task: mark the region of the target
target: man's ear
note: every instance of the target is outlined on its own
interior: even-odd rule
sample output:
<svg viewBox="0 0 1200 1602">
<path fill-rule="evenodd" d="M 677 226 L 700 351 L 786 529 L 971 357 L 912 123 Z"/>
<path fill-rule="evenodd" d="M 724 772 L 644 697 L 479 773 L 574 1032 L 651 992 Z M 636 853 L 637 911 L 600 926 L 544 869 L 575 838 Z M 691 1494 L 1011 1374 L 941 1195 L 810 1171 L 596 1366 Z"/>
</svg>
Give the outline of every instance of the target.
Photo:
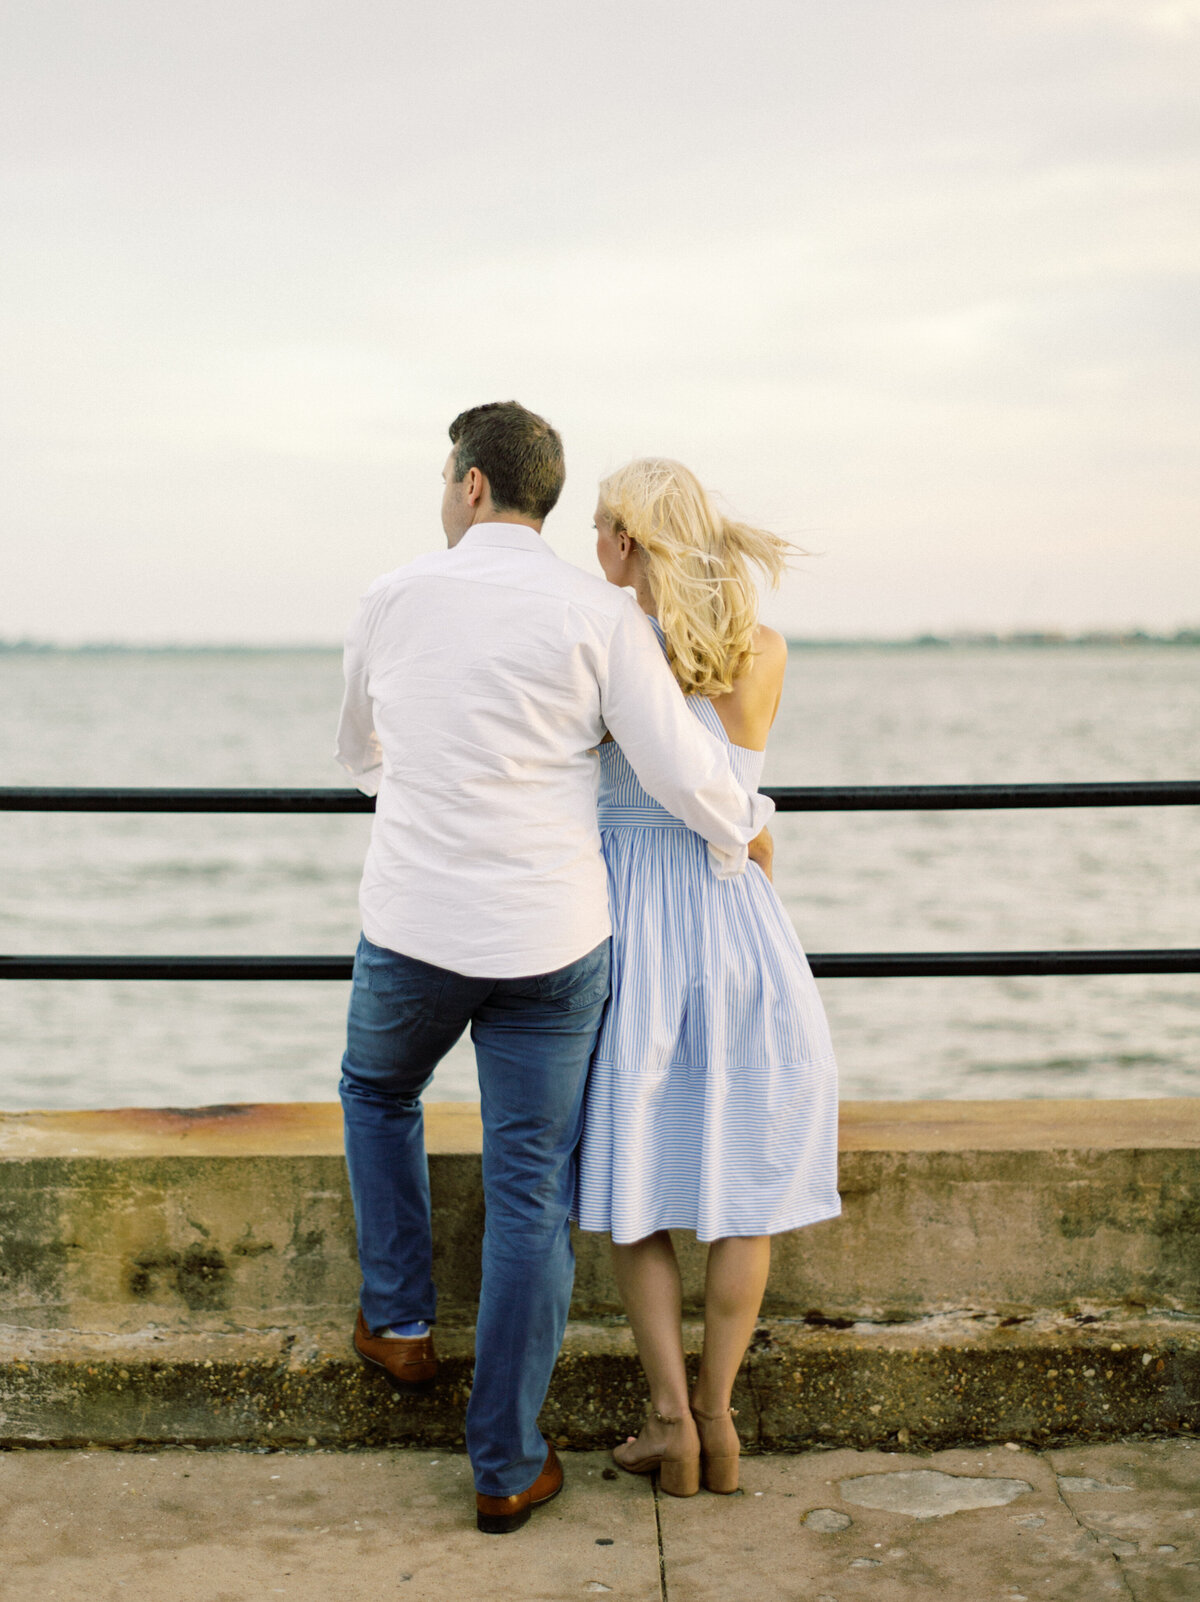
<svg viewBox="0 0 1200 1602">
<path fill-rule="evenodd" d="M 465 477 L 465 492 L 468 505 L 477 506 L 482 499 L 486 488 L 486 481 L 480 470 L 474 466 L 469 469 Z"/>
</svg>

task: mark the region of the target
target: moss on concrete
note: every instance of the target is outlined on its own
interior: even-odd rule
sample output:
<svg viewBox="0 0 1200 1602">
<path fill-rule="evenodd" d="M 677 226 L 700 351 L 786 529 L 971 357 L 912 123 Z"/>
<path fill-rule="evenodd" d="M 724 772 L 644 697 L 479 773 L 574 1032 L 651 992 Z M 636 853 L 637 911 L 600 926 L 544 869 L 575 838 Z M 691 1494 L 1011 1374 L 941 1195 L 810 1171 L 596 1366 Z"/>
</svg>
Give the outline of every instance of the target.
<svg viewBox="0 0 1200 1602">
<path fill-rule="evenodd" d="M 1046 1319 L 1019 1329 L 969 1320 L 933 1320 L 914 1325 L 838 1331 L 772 1321 L 761 1326 L 734 1393 L 748 1450 L 850 1445 L 943 1447 L 967 1441 L 1017 1440 L 1036 1445 L 1200 1429 L 1200 1322 L 1145 1319 L 1091 1324 Z M 176 1444 L 460 1445 L 472 1366 L 471 1331 L 457 1326 L 438 1330 L 440 1378 L 428 1396 L 400 1398 L 354 1359 L 347 1328 L 177 1336 L 151 1331 L 125 1337 L 9 1335 L 0 1348 L 0 1444 Z M 548 1436 L 575 1447 L 604 1446 L 638 1424 L 647 1406 L 644 1385 L 628 1328 L 614 1324 L 571 1324 L 542 1417 Z M 701 1331 L 693 1324 L 686 1333 L 694 1364 Z"/>
</svg>

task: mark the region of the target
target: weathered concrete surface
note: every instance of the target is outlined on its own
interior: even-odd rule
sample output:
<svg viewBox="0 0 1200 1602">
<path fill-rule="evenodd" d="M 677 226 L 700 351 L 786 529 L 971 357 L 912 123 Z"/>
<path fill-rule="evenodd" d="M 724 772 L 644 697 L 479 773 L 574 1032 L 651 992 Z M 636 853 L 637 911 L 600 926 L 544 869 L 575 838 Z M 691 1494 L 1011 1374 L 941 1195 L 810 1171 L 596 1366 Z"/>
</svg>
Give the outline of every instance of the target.
<svg viewBox="0 0 1200 1602">
<path fill-rule="evenodd" d="M 1200 1098 L 1156 1101 L 843 1104 L 841 1125 L 843 1218 L 778 1238 L 764 1315 L 897 1322 L 960 1309 L 1018 1316 L 1037 1310 L 1154 1309 L 1200 1314 Z M 343 1318 L 358 1293 L 352 1215 L 341 1153 L 340 1112 L 334 1104 L 0 1115 L 0 1320 L 29 1327 L 135 1331 L 152 1323 L 185 1330 L 319 1325 Z M 470 1321 L 478 1289 L 478 1244 L 482 1230 L 478 1107 L 451 1102 L 426 1109 L 442 1320 Z M 586 1319 L 619 1311 L 604 1237 L 580 1236 L 574 1317 Z M 699 1306 L 704 1250 L 679 1237 L 690 1308 Z"/>
<path fill-rule="evenodd" d="M 521 1530 L 500 1540 L 476 1532 L 470 1466 L 461 1454 L 252 1454 L 166 1452 L 160 1455 L 55 1453 L 0 1455 L 0 1598 L 84 1598 L 97 1602 L 251 1602 L 282 1596 L 297 1602 L 376 1602 L 399 1597 L 403 1602 L 552 1601 L 605 1593 L 634 1602 L 660 1602 L 660 1575 L 653 1492 L 648 1485 L 624 1475 L 606 1480 L 607 1456 L 571 1454 L 564 1492 Z"/>
<path fill-rule="evenodd" d="M 463 1455 L 383 1450 L 364 1453 L 58 1452 L 0 1454 L 0 1597 L 92 1598 L 96 1602 L 253 1602 L 279 1595 L 301 1602 L 374 1602 L 384 1597 L 534 1602 L 605 1594 L 638 1602 L 888 1602 L 993 1598 L 1000 1602 L 1193 1602 L 1200 1590 L 1200 1443 L 1175 1440 L 1039 1453 L 1004 1448 L 920 1456 L 840 1451 L 747 1460 L 738 1497 L 658 1498 L 651 1482 L 609 1472 L 605 1455 L 565 1454 L 566 1490 L 520 1531 L 499 1541 L 474 1531 L 469 1468 Z M 971 1501 L 970 1482 L 1017 1481 L 1028 1487 L 1004 1504 L 938 1515 L 919 1505 L 909 1514 L 864 1508 L 843 1498 L 846 1484 L 931 1472 L 963 1485 L 959 1501 Z M 1068 1495 L 1062 1483 L 1088 1478 L 1130 1488 Z M 1121 1534 L 1109 1533 L 1108 1518 L 1123 1519 Z"/>
<path fill-rule="evenodd" d="M 734 1393 L 748 1450 L 839 1445 L 943 1445 L 1010 1438 L 1043 1443 L 1200 1428 L 1200 1321 L 1147 1318 L 1086 1324 L 1047 1315 L 1014 1327 L 996 1319 L 932 1319 L 909 1325 L 834 1330 L 772 1320 L 760 1327 Z M 0 1330 L 0 1443 L 236 1443 L 461 1445 L 472 1363 L 471 1331 L 459 1326 L 439 1331 L 440 1381 L 426 1397 L 400 1399 L 350 1353 L 348 1322 L 323 1329 L 173 1332 L 150 1328 L 130 1335 Z M 638 1425 L 645 1407 L 645 1389 L 627 1325 L 570 1324 L 543 1416 L 543 1426 L 561 1445 L 604 1446 Z M 703 1331 L 691 1323 L 684 1334 L 694 1364 Z"/>
<path fill-rule="evenodd" d="M 843 1217 L 779 1239 L 764 1311 L 777 1316 L 816 1310 L 826 1315 L 887 1321 L 967 1308 L 1017 1315 L 1045 1307 L 1086 1313 L 1092 1304 L 1200 1312 L 1200 1098 L 1150 1101 L 936 1102 L 842 1104 L 839 1180 Z"/>
<path fill-rule="evenodd" d="M 671 1602 L 734 1602 L 741 1598 L 768 1598 L 775 1602 L 906 1602 L 939 1594 L 953 1601 L 993 1597 L 999 1602 L 1101 1602 L 1107 1597 L 1145 1602 L 1195 1602 L 1200 1585 L 1200 1444 L 1179 1441 L 1102 1449 L 1122 1461 L 1125 1478 L 1138 1482 L 1132 1518 L 1165 1497 L 1175 1506 L 1172 1515 L 1144 1527 L 1134 1553 L 1096 1533 L 1097 1516 L 1076 1506 L 1084 1499 L 1063 1497 L 1056 1476 L 1091 1458 L 1074 1452 L 1047 1454 L 1005 1449 L 943 1452 L 927 1458 L 844 1451 L 748 1461 L 743 1472 L 743 1498 L 659 1499 L 662 1545 Z M 932 1472 L 964 1480 L 1020 1481 L 1028 1487 L 1009 1503 L 939 1516 L 933 1506 L 907 1513 L 865 1508 L 845 1499 L 843 1490 L 874 1478 L 886 1494 L 890 1476 Z M 1175 1540 L 1156 1540 L 1166 1528 Z M 836 1516 L 811 1520 L 820 1510 Z"/>
<path fill-rule="evenodd" d="M 1047 1459 L 1058 1476 L 1058 1491 L 1078 1522 L 1113 1553 L 1135 1602 L 1194 1602 L 1200 1595 L 1200 1442 L 1192 1444 L 1177 1441 L 1078 1448 L 1047 1453 Z"/>
<path fill-rule="evenodd" d="M 342 1152 L 340 1110 L 335 1104 L 282 1104 L 176 1110 L 160 1109 L 18 1114 L 0 1116 L 0 1320 L 46 1329 L 66 1327 L 135 1330 L 152 1321 L 181 1328 L 270 1327 L 336 1318 L 355 1303 L 359 1286 L 353 1215 Z M 443 1104 L 426 1118 L 432 1193 L 437 1220 L 434 1269 L 442 1288 L 443 1316 L 470 1317 L 477 1290 L 483 1210 L 479 1176 L 480 1122 L 476 1104 Z"/>
<path fill-rule="evenodd" d="M 833 1332 L 814 1342 L 814 1331 L 787 1324 L 771 1326 L 754 1344 L 744 1378 L 755 1403 L 758 1439 L 770 1448 L 845 1441 L 856 1446 L 889 1442 L 937 1447 L 966 1442 L 1013 1439 L 1036 1443 L 1180 1429 L 1200 1430 L 1200 1319 L 1100 1319 L 1086 1324 L 1044 1313 L 1017 1324 L 993 1318 L 938 1318 L 907 1325 Z"/>
</svg>

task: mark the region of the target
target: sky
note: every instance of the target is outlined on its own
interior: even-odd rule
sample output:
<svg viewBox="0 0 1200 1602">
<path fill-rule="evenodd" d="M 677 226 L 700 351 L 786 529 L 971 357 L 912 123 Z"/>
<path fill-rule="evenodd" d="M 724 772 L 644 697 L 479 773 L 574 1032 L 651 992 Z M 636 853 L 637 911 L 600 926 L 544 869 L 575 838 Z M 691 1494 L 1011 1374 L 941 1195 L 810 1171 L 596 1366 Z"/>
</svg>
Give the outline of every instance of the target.
<svg viewBox="0 0 1200 1602">
<path fill-rule="evenodd" d="M 482 400 L 519 398 L 563 431 L 569 481 L 544 534 L 560 555 L 591 567 L 596 480 L 634 455 L 667 454 L 685 461 L 737 513 L 781 532 L 807 551 L 763 615 L 794 636 L 850 637 L 967 629 L 1180 627 L 1200 618 L 1200 0 L 623 0 L 434 4 L 424 0 L 9 0 L 0 29 L 0 338 L 0 639 L 167 643 L 336 643 L 370 579 L 440 544 L 440 475 L 451 417 Z"/>
</svg>

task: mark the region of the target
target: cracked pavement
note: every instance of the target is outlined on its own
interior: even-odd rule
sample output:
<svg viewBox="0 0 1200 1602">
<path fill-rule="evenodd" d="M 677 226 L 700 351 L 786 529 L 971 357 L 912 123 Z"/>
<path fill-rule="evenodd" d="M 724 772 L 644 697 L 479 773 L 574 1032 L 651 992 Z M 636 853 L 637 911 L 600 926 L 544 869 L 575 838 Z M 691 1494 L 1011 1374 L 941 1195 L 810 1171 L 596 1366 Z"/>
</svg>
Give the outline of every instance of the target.
<svg viewBox="0 0 1200 1602">
<path fill-rule="evenodd" d="M 1195 1602 L 1200 1596 L 1200 1440 L 1175 1438 L 1040 1450 L 1002 1444 L 921 1454 L 849 1450 L 746 1457 L 738 1496 L 676 1499 L 660 1494 L 650 1481 L 616 1474 L 604 1453 L 564 1453 L 565 1492 L 511 1537 L 487 1538 L 475 1532 L 469 1466 L 463 1454 L 432 1451 L 16 1450 L 0 1453 L 0 1599 L 89 1597 L 92 1602 L 252 1602 L 281 1595 L 302 1602 L 377 1600 L 535 1602 L 600 1595 L 637 1602 L 917 1602 L 1105 1602 Z"/>
</svg>

